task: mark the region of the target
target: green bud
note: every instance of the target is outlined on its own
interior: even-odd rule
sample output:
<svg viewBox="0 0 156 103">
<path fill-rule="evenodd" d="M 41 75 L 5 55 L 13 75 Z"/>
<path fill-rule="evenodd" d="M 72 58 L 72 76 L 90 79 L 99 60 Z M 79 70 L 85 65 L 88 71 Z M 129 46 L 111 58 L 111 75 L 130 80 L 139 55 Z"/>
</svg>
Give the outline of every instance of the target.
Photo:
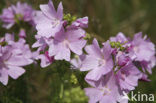
<svg viewBox="0 0 156 103">
<path fill-rule="evenodd" d="M 78 82 L 78 81 L 75 75 L 73 74 L 72 73 L 70 82 L 74 84 L 77 84 Z"/>
<path fill-rule="evenodd" d="M 110 42 L 111 47 L 114 48 L 115 48 L 115 42 Z"/>
<path fill-rule="evenodd" d="M 78 55 L 74 55 L 75 60 L 76 59 L 79 59 L 79 56 Z"/>
<path fill-rule="evenodd" d="M 115 45 L 120 47 L 121 46 L 120 42 L 116 42 L 115 44 L 117 44 Z"/>
<path fill-rule="evenodd" d="M 72 17 L 72 21 L 75 21 L 77 18 L 78 17 L 74 16 Z"/>
<path fill-rule="evenodd" d="M 86 37 L 85 35 L 84 39 L 87 40 L 91 39 L 91 37 L 89 33 L 86 33 Z"/>
<path fill-rule="evenodd" d="M 71 16 L 71 14 L 67 13 L 69 14 L 64 14 L 64 15 L 63 19 L 67 21 L 69 25 L 78 18 L 75 16 Z"/>
<path fill-rule="evenodd" d="M 125 49 L 121 43 L 119 42 L 110 42 L 111 47 L 113 48 L 117 48 L 121 50 L 122 51 L 126 50 Z"/>
<path fill-rule="evenodd" d="M 63 19 L 68 21 L 69 19 L 70 21 L 71 15 L 69 13 L 67 14 L 65 14 L 63 18 Z"/>
<path fill-rule="evenodd" d="M 126 49 L 124 47 L 120 47 L 120 50 L 123 51 Z"/>
</svg>

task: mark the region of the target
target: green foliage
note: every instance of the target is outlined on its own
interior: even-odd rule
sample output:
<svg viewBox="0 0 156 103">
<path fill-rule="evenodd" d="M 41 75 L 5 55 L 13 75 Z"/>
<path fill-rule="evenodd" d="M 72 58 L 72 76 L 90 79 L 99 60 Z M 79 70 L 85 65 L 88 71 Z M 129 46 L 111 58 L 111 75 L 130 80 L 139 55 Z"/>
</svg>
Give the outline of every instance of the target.
<svg viewBox="0 0 156 103">
<path fill-rule="evenodd" d="M 52 66 L 53 70 L 54 69 L 51 75 L 50 79 L 51 83 L 49 84 L 51 84 L 50 89 L 51 87 L 51 96 L 50 94 L 51 103 L 82 103 L 83 100 L 86 101 L 86 96 L 84 94 L 83 90 L 81 88 L 86 85 L 84 79 L 79 80 L 78 78 L 84 78 L 83 73 L 77 70 L 74 70 L 70 69 L 70 64 L 68 62 L 64 61 L 56 61 Z M 77 98 L 73 98 L 74 95 L 77 95 Z M 79 101 L 77 101 L 78 99 L 79 98 Z M 81 97 L 81 100 L 80 98 L 78 97 Z M 74 94 L 75 93 L 77 94 Z M 71 99 L 72 98 L 74 99 Z"/>
<path fill-rule="evenodd" d="M 64 97 L 62 101 L 64 102 L 62 103 L 87 103 L 88 99 L 85 95 L 84 91 L 79 87 L 74 87 L 76 88 L 72 88 L 69 90 L 65 90 L 64 93 Z"/>
<path fill-rule="evenodd" d="M 3 95 L 1 98 L 0 102 L 3 103 L 24 103 L 22 101 L 14 97 L 10 97 Z"/>
</svg>

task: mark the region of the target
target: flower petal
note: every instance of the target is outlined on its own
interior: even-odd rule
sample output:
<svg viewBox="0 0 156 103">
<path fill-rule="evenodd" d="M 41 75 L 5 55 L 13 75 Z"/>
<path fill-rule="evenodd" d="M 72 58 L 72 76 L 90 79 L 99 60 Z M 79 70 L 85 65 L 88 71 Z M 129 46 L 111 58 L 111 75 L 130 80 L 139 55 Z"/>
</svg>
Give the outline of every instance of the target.
<svg viewBox="0 0 156 103">
<path fill-rule="evenodd" d="M 9 76 L 10 76 L 14 79 L 16 79 L 24 73 L 25 73 L 25 69 L 21 68 L 23 67 L 12 66 L 8 66 L 9 70 L 8 68 L 8 72 Z"/>
</svg>

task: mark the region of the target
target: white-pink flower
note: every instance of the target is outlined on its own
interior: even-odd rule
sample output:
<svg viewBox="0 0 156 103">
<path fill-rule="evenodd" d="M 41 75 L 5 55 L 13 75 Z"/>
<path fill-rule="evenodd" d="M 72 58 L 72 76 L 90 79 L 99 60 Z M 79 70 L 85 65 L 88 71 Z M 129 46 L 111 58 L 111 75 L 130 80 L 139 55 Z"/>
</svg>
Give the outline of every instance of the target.
<svg viewBox="0 0 156 103">
<path fill-rule="evenodd" d="M 65 31 L 63 30 L 56 35 L 49 45 L 49 54 L 50 56 L 54 56 L 54 59 L 59 60 L 63 60 L 70 61 L 70 59 L 71 51 L 76 54 L 79 55 L 83 54 L 82 53 L 82 50 L 83 48 L 86 44 L 86 40 L 83 39 L 84 35 L 85 35 L 85 31 L 81 29 L 72 29 Z"/>
<path fill-rule="evenodd" d="M 31 64 L 33 62 L 32 55 L 32 54 L 28 45 L 26 43 L 25 45 L 25 40 L 23 39 L 18 40 L 20 41 L 14 42 L 13 36 L 9 34 L 6 34 L 6 35 L 3 42 L 6 42 L 6 45 L 4 46 L 0 46 L 0 55 L 1 53 L 0 58 L 0 82 L 1 82 L 5 85 L 7 85 L 8 81 L 8 78 L 9 76 L 13 78 L 14 79 L 16 79 L 24 73 L 25 71 L 23 67 L 24 66 Z"/>
</svg>

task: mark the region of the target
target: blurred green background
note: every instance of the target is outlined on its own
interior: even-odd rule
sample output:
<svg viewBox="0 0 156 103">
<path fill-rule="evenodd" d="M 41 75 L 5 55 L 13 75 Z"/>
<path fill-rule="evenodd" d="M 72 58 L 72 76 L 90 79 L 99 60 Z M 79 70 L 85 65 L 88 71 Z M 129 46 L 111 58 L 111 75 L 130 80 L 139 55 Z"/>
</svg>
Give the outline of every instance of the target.
<svg viewBox="0 0 156 103">
<path fill-rule="evenodd" d="M 89 18 L 89 27 L 87 30 L 87 32 L 91 33 L 93 37 L 95 37 L 102 42 L 102 41 L 107 40 L 111 36 L 115 36 L 119 32 L 123 32 L 127 36 L 133 37 L 134 33 L 142 31 L 145 35 L 146 34 L 150 37 L 152 42 L 156 43 L 156 0 L 62 0 L 64 8 L 64 13 L 70 13 L 79 17 L 88 16 Z M 27 72 L 22 76 L 16 80 L 10 78 L 7 86 L 0 85 L 0 103 L 87 103 L 87 97 L 85 97 L 83 90 L 84 87 L 87 87 L 87 85 L 83 79 L 86 73 L 81 73 L 78 71 L 68 69 L 70 68 L 69 63 L 65 62 L 59 62 L 59 61 L 46 68 L 42 68 L 38 65 L 31 65 L 26 67 Z M 156 68 L 153 69 L 153 74 L 149 78 L 153 81 L 149 82 L 139 82 L 139 86 L 135 90 L 136 94 L 139 90 L 143 94 L 154 94 L 156 99 Z M 48 3 L 48 0 L 20 0 L 18 1 L 25 2 L 31 5 L 35 9 L 39 9 L 39 5 Z M 0 0 L 0 12 L 4 8 L 16 3 L 18 0 Z M 28 37 L 30 41 L 29 44 L 33 44 L 34 40 L 35 39 L 31 39 L 35 33 L 32 31 L 27 31 Z M 6 30 L 0 26 L 0 31 L 2 36 L 6 32 L 13 32 Z M 53 0 L 56 6 L 61 0 Z M 129 102 L 132 103 L 139 103 L 137 102 Z M 144 103 L 149 103 L 148 101 Z M 139 102 L 142 103 L 144 102 Z"/>
</svg>

